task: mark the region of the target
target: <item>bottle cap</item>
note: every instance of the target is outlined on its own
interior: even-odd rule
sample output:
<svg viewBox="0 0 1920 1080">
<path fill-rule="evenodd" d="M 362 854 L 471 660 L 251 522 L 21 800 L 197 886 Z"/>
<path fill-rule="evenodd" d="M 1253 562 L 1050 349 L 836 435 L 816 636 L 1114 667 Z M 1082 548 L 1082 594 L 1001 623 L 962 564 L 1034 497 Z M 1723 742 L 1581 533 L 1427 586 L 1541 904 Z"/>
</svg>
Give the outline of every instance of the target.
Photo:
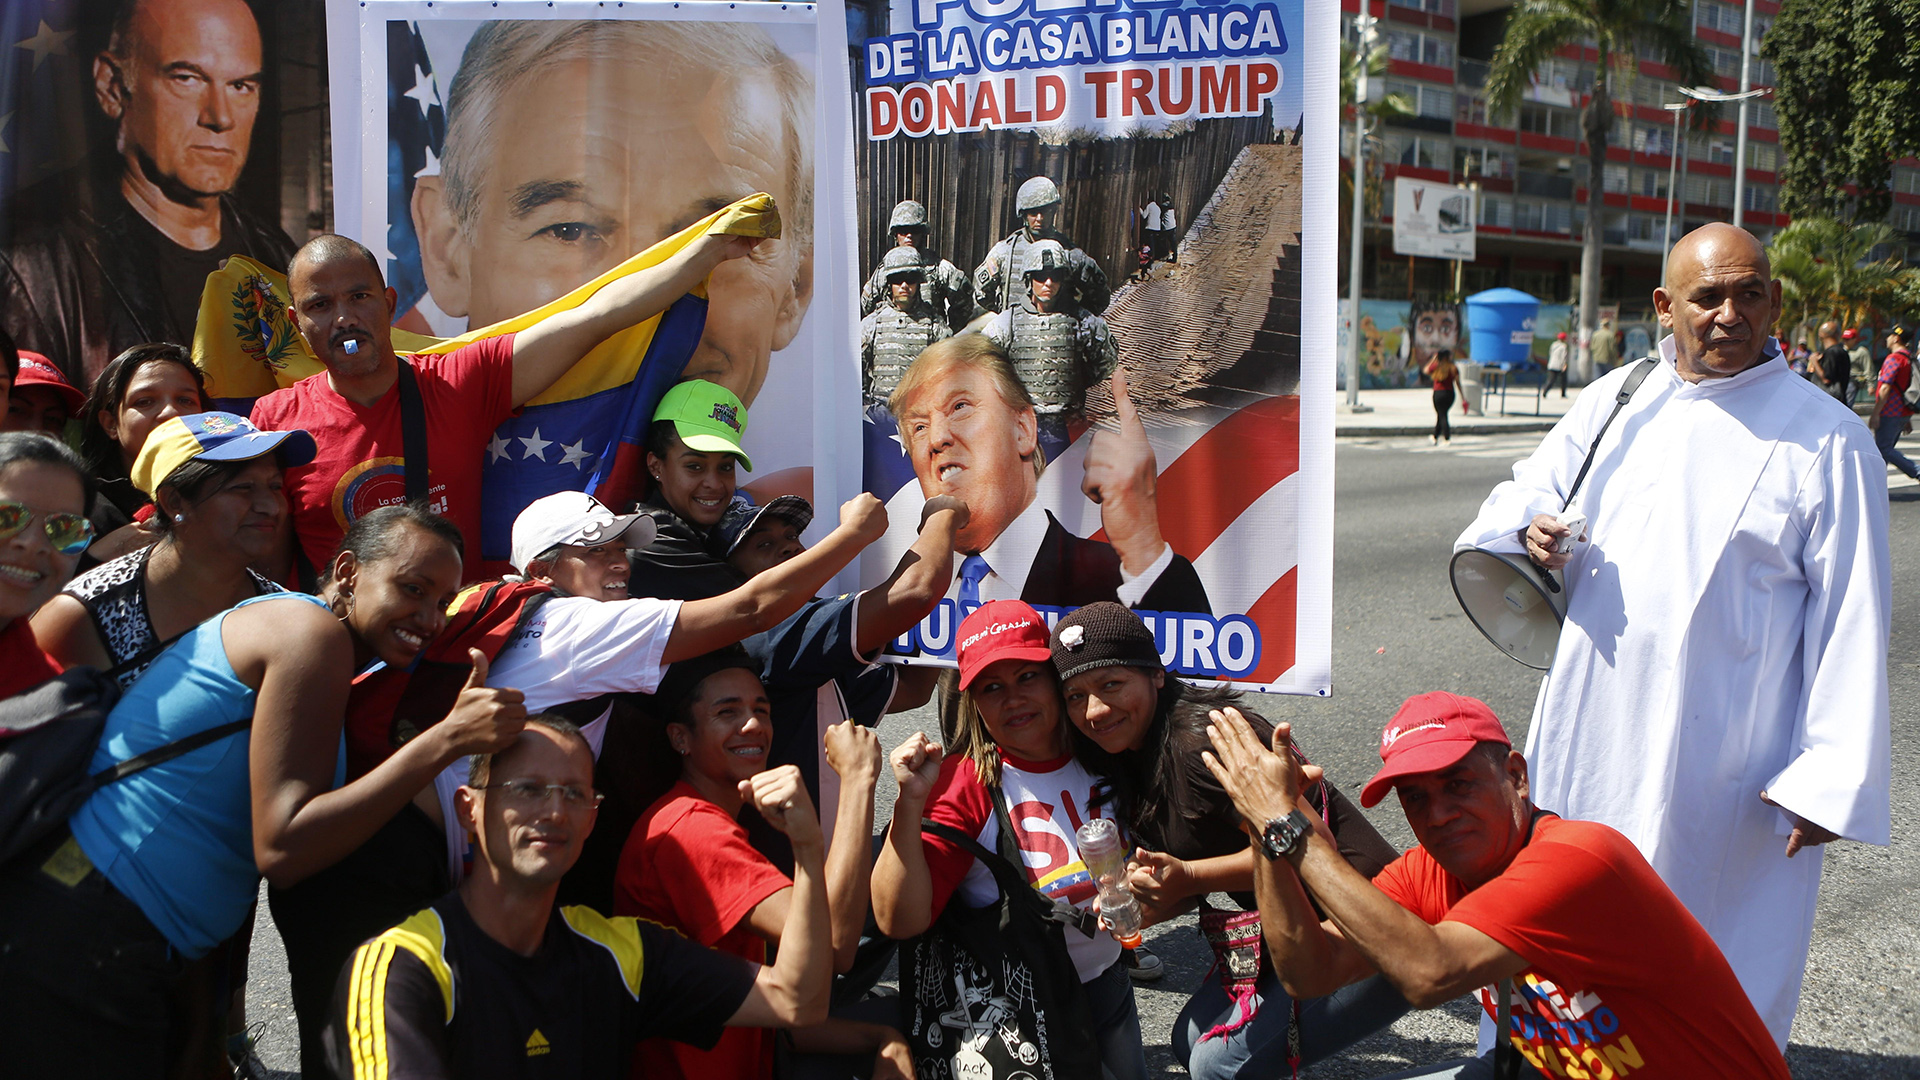
<svg viewBox="0 0 1920 1080">
<path fill-rule="evenodd" d="M 1137 932 L 1125 937 L 1120 937 L 1116 938 L 1123 948 L 1131 950 L 1137 948 L 1142 944 L 1143 938 L 1141 934 Z"/>
</svg>

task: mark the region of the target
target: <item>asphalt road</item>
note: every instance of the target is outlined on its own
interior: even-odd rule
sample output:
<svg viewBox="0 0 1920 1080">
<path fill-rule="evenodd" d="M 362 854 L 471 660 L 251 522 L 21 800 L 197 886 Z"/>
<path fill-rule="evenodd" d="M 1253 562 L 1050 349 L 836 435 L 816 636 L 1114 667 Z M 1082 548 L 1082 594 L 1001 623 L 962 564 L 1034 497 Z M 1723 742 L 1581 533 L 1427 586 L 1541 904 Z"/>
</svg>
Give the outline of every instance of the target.
<svg viewBox="0 0 1920 1080">
<path fill-rule="evenodd" d="M 1440 688 L 1489 701 L 1517 741 L 1523 740 L 1537 683 L 1535 674 L 1493 651 L 1460 613 L 1444 574 L 1451 545 L 1486 493 L 1538 436 L 1457 437 L 1449 448 L 1430 449 L 1423 438 L 1342 439 L 1338 445 L 1334 617 L 1334 695 L 1329 699 L 1275 697 L 1259 703 L 1270 718 L 1293 721 L 1303 748 L 1339 783 L 1354 789 L 1377 767 L 1375 741 L 1383 722 L 1409 694 Z M 1894 622 L 1890 661 L 1894 737 L 1893 846 L 1882 850 L 1844 842 L 1829 850 L 1808 973 L 1787 1057 L 1796 1080 L 1920 1078 L 1920 839 L 1920 575 L 1920 486 L 1901 479 L 1891 491 L 1894 580 Z M 1463 998 L 1442 1009 L 1410 1015 L 1380 1034 L 1305 1073 L 1317 1080 L 1361 1078 L 1472 1052 L 1477 1010 Z M 1167 963 L 1167 975 L 1137 994 L 1153 1075 L 1184 1076 L 1168 1050 L 1168 1032 L 1210 960 L 1189 919 L 1150 930 L 1148 943 Z M 263 903 L 254 945 L 249 1014 L 266 1025 L 262 1056 L 273 1069 L 298 1069 L 284 967 Z M 1391 799 L 1370 814 L 1384 835 L 1403 848 L 1413 840 Z M 880 729 L 889 748 L 932 718 L 911 714 L 892 718 Z M 884 822 L 894 794 L 887 779 L 879 796 Z"/>
</svg>

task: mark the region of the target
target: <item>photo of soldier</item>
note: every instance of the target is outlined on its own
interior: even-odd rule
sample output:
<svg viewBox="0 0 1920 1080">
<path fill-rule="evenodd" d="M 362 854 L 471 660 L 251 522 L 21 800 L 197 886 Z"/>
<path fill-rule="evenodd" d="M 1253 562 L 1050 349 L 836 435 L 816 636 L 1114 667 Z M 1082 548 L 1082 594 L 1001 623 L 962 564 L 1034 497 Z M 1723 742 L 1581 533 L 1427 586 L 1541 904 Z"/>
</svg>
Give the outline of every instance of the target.
<svg viewBox="0 0 1920 1080">
<path fill-rule="evenodd" d="M 888 250 L 874 276 L 886 288 L 882 300 L 861 322 L 861 353 L 863 385 L 869 405 L 884 405 L 915 358 L 928 346 L 951 335 L 951 330 L 927 299 L 928 274 L 920 253 L 914 247 L 902 246 Z"/>
<path fill-rule="evenodd" d="M 244 208 L 235 191 L 250 157 L 265 79 L 262 34 L 254 10 L 242 0 L 113 0 L 76 31 L 101 42 L 90 60 L 90 110 L 108 144 L 91 149 L 88 159 L 17 195 L 12 208 L 16 232 L 0 259 L 0 317 L 22 347 L 45 355 L 75 386 L 88 386 L 113 356 L 147 340 L 192 343 L 204 281 L 230 255 L 240 254 L 283 269 L 295 247 L 277 224 Z"/>
<path fill-rule="evenodd" d="M 1008 354 L 1016 372 L 1034 400 L 1041 447 L 1050 461 L 1060 456 L 1074 439 L 1073 426 L 1084 426 L 1087 387 L 1106 380 L 1118 366 L 1118 349 L 1105 321 L 1076 302 L 1072 292 L 1075 272 L 1070 253 L 1055 240 L 1047 239 L 1033 244 L 1026 252 L 1025 295 L 988 321 L 981 331 Z"/>
<path fill-rule="evenodd" d="M 994 245 L 974 274 L 975 289 L 980 305 L 989 312 L 1000 312 L 1009 304 L 1018 302 L 1020 284 L 1032 260 L 1035 245 L 1048 239 L 1056 242 L 1069 253 L 1074 272 L 1069 292 L 1078 305 L 1096 313 L 1104 311 L 1112 295 L 1107 276 L 1095 260 L 1055 227 L 1064 200 L 1058 187 L 1049 177 L 1035 175 L 1019 185 L 1014 206 L 1021 219 L 1021 227 Z"/>
<path fill-rule="evenodd" d="M 888 225 L 894 248 L 917 250 L 925 271 L 920 290 L 925 303 L 956 333 L 964 330 L 975 314 L 973 285 L 966 273 L 928 247 L 928 220 L 925 205 L 908 199 L 894 206 Z M 869 316 L 886 298 L 888 290 L 884 266 L 875 270 L 861 290 L 861 316 Z"/>
<path fill-rule="evenodd" d="M 763 190 L 774 196 L 785 232 L 713 273 L 703 336 L 682 377 L 717 382 L 750 406 L 768 378 L 773 353 L 795 344 L 813 295 L 813 77 L 761 26 L 744 23 L 606 19 L 575 21 L 512 20 L 483 23 L 468 38 L 446 99 L 447 133 L 438 175 L 419 176 L 413 191 L 411 217 L 429 295 L 438 312 L 477 328 L 535 309 L 737 199 Z"/>
</svg>

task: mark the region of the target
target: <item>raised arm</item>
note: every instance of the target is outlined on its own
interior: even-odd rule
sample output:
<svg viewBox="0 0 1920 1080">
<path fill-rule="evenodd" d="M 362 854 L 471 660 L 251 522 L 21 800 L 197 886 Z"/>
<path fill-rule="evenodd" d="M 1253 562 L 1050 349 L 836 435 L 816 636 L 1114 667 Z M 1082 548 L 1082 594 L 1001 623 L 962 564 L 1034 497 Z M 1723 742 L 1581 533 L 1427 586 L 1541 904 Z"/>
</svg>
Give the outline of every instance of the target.
<svg viewBox="0 0 1920 1080">
<path fill-rule="evenodd" d="M 826 1020 L 833 973 L 828 906 L 823 874 L 824 844 L 818 818 L 796 768 L 772 769 L 740 782 L 741 792 L 771 825 L 789 837 L 795 857 L 794 881 L 775 963 L 761 967 L 746 998 L 728 1021 L 728 1026 L 805 1027 Z"/>
<path fill-rule="evenodd" d="M 754 576 L 749 582 L 721 596 L 683 603 L 663 655 L 663 662 L 668 664 L 703 654 L 773 628 L 804 605 L 861 551 L 886 531 L 885 504 L 864 492 L 841 506 L 840 523 L 821 543 L 782 564 Z"/>
<path fill-rule="evenodd" d="M 890 938 L 904 939 L 923 933 L 933 920 L 931 872 L 925 857 L 921 821 L 943 760 L 943 747 L 918 731 L 892 753 L 889 761 L 899 789 L 887 835 L 872 874 L 872 901 L 877 927 Z"/>
<path fill-rule="evenodd" d="M 275 886 L 285 888 L 344 858 L 368 839 L 449 764 L 468 753 L 497 750 L 510 743 L 524 725 L 526 713 L 519 691 L 485 688 L 485 656 L 474 650 L 475 670 L 446 720 L 427 729 L 366 775 L 336 790 L 333 781 L 353 662 L 350 633 L 325 609 L 287 599 L 231 612 L 222 628 L 223 643 L 238 676 L 259 688 L 248 750 L 255 857 L 260 872 Z"/>
<path fill-rule="evenodd" d="M 703 281 L 721 262 L 748 254 L 759 241 L 747 237 L 711 234 L 700 237 L 661 263 L 609 282 L 577 307 L 551 315 L 516 335 L 513 346 L 512 403 L 517 407 L 546 390 L 597 345 L 615 333 L 656 316 Z"/>
<path fill-rule="evenodd" d="M 860 600 L 856 630 L 856 648 L 863 656 L 882 648 L 887 642 L 902 635 L 930 614 L 951 585 L 953 572 L 954 536 L 968 522 L 968 508 L 962 500 L 950 495 L 936 495 L 925 504 L 919 535 L 884 583 L 870 591 Z"/>
<path fill-rule="evenodd" d="M 1347 863 L 1315 814 L 1308 814 L 1316 829 L 1305 845 L 1286 860 L 1257 859 L 1255 883 L 1264 933 L 1278 973 L 1291 995 L 1317 997 L 1379 970 L 1416 1008 L 1430 1008 L 1524 970 L 1529 962 L 1476 929 L 1452 922 L 1430 925 L 1385 894 Z M 1305 805 L 1299 795 L 1309 778 L 1298 763 L 1263 746 L 1238 710 L 1214 712 L 1210 732 L 1214 748 L 1205 761 L 1232 797 L 1251 833 Z M 1324 924 L 1314 916 L 1308 889 L 1331 918 Z M 1276 744 L 1290 737 L 1290 724 L 1276 725 Z"/>
</svg>

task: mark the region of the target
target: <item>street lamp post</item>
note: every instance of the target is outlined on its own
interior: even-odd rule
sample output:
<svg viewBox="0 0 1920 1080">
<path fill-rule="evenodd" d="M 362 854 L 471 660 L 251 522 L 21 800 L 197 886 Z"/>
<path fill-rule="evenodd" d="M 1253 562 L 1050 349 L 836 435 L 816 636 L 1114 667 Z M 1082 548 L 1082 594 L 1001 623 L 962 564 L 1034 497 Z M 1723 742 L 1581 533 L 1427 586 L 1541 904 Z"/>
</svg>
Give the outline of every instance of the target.
<svg viewBox="0 0 1920 1080">
<path fill-rule="evenodd" d="M 1753 96 L 1750 77 L 1755 0 L 1745 0 L 1743 32 L 1741 42 L 1740 86 L 1736 146 L 1733 225 L 1743 227 L 1745 210 L 1744 195 L 1747 165 L 1746 156 L 1748 136 L 1748 114 L 1749 100 Z"/>
<path fill-rule="evenodd" d="M 1673 244 L 1674 210 L 1676 201 L 1679 163 L 1686 149 L 1681 132 L 1681 119 L 1691 105 L 1687 100 L 1673 104 L 1662 104 L 1664 108 L 1674 113 L 1674 136 L 1670 154 L 1669 190 L 1663 239 L 1663 253 L 1661 279 L 1663 287 L 1666 280 L 1667 255 Z"/>
<path fill-rule="evenodd" d="M 1737 93 L 1718 92 L 1702 87 L 1691 88 L 1682 86 L 1676 88 L 1680 94 L 1695 101 L 1708 102 L 1723 102 L 1736 101 L 1740 103 L 1740 132 L 1737 140 L 1736 161 L 1734 170 L 1735 182 L 1733 224 L 1742 226 L 1744 218 L 1743 206 L 1745 165 L 1744 160 L 1745 137 L 1746 103 L 1753 98 L 1772 93 L 1772 87 L 1750 88 Z"/>
<path fill-rule="evenodd" d="M 1360 339 L 1359 330 L 1362 274 L 1364 215 L 1364 164 L 1365 108 L 1368 98 L 1368 67 L 1377 32 L 1375 27 L 1376 19 L 1365 11 L 1364 6 L 1355 23 L 1358 34 L 1353 153 L 1352 157 L 1349 298 L 1350 305 L 1346 362 L 1346 404 L 1351 412 L 1370 412 L 1371 408 L 1360 404 L 1358 398 Z"/>
</svg>

